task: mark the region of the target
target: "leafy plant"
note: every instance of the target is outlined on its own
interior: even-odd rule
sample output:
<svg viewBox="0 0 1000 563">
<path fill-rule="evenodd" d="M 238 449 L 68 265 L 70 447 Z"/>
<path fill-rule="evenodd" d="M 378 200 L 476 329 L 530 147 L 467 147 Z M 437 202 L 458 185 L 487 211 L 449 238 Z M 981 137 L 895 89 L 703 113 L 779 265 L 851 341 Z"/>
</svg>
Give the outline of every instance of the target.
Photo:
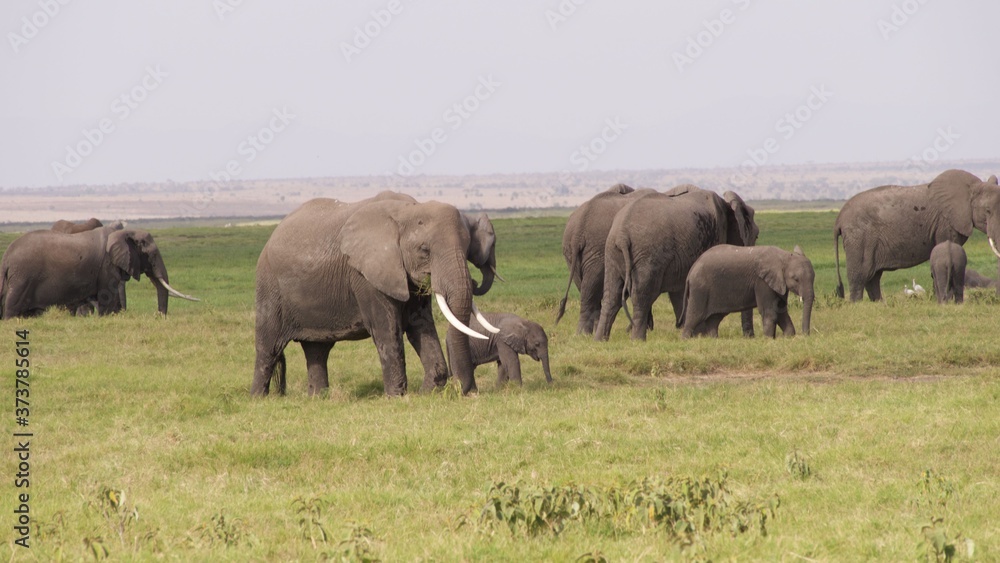
<svg viewBox="0 0 1000 563">
<path fill-rule="evenodd" d="M 949 539 L 943 526 L 944 518 L 933 518 L 929 524 L 922 526 L 921 530 L 923 538 L 921 544 L 918 548 L 920 560 L 928 562 L 941 563 L 951 563 L 959 553 L 957 547 L 964 546 L 964 554 L 970 560 L 974 557 L 975 549 L 975 543 L 970 538 L 963 538 L 960 533 L 953 539 Z"/>
<path fill-rule="evenodd" d="M 338 543 L 338 552 L 335 560 L 347 563 L 378 563 L 382 561 L 377 554 L 378 541 L 370 529 L 356 523 L 351 528 L 347 537 Z"/>
<path fill-rule="evenodd" d="M 492 485 L 478 520 L 488 529 L 497 524 L 506 525 L 513 535 L 521 531 L 530 536 L 546 532 L 559 536 L 569 522 L 604 522 L 621 532 L 651 528 L 663 531 L 674 541 L 686 547 L 699 543 L 703 535 L 726 532 L 734 536 L 756 529 L 762 535 L 767 535 L 767 519 L 774 518 L 780 502 L 776 495 L 768 501 L 756 502 L 735 499 L 728 486 L 727 475 L 723 472 L 716 477 L 688 478 L 647 478 L 623 487 L 598 488 L 572 485 L 562 486 L 528 486 L 518 483 L 497 482 Z"/>
<path fill-rule="evenodd" d="M 809 457 L 797 450 L 794 450 L 786 456 L 785 461 L 786 471 L 791 475 L 800 479 L 806 479 L 812 475 L 812 469 L 810 463 Z"/>
<path fill-rule="evenodd" d="M 310 540 L 314 550 L 317 546 L 317 540 L 324 543 L 328 542 L 328 535 L 325 527 L 322 521 L 322 511 L 326 507 L 327 503 L 320 498 L 313 498 L 306 500 L 300 496 L 292 501 L 291 505 L 298 517 L 298 523 L 302 532 L 302 538 Z"/>
<path fill-rule="evenodd" d="M 200 540 L 205 542 L 209 545 L 221 544 L 228 548 L 238 546 L 246 540 L 242 527 L 242 522 L 238 519 L 227 519 L 225 515 L 221 513 L 217 513 L 211 517 L 210 523 L 206 523 L 198 526 L 194 530 Z"/>
</svg>

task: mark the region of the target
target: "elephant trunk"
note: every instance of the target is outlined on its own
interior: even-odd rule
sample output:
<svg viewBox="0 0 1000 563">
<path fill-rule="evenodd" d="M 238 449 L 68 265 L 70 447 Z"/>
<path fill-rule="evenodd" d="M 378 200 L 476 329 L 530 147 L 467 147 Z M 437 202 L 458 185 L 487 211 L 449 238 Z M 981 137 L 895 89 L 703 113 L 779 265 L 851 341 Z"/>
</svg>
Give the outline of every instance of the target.
<svg viewBox="0 0 1000 563">
<path fill-rule="evenodd" d="M 552 383 L 552 379 L 550 371 L 549 360 L 549 356 L 547 350 L 541 354 L 540 359 L 542 366 L 543 370 L 547 383 Z"/>
<path fill-rule="evenodd" d="M 166 268 L 160 253 L 157 253 L 149 257 L 148 269 L 144 272 L 156 288 L 157 294 L 158 311 L 163 315 L 167 315 L 169 293 L 167 287 L 169 280 Z"/>
<path fill-rule="evenodd" d="M 457 251 L 453 255 L 442 259 L 431 267 L 431 275 L 433 290 L 438 296 L 439 305 L 444 302 L 454 319 L 450 321 L 446 339 L 449 368 L 461 383 L 463 395 L 477 391 L 473 373 L 474 369 L 468 335 L 455 326 L 455 320 L 468 328 L 473 307 L 472 294 L 472 281 L 468 273 L 464 253 Z"/>
<path fill-rule="evenodd" d="M 802 323 L 801 328 L 804 335 L 808 336 L 810 332 L 811 315 L 815 297 L 813 289 L 808 289 L 803 296 L 803 304 Z"/>
<path fill-rule="evenodd" d="M 472 282 L 474 296 L 480 296 L 486 294 L 491 288 L 495 279 L 496 269 L 496 265 L 495 250 L 491 250 L 490 254 L 485 264 L 477 264 L 482 276 L 482 283 L 477 285 L 475 281 Z"/>
</svg>

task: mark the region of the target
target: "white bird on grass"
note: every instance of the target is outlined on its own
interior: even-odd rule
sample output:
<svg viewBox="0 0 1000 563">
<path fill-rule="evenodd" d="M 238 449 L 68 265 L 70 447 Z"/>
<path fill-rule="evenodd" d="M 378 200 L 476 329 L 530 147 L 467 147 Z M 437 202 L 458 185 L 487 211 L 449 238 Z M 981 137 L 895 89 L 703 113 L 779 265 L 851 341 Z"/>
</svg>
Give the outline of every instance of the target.
<svg viewBox="0 0 1000 563">
<path fill-rule="evenodd" d="M 915 279 L 913 279 L 913 287 L 911 288 L 904 284 L 904 293 L 906 296 L 913 297 L 923 296 L 926 293 L 923 287 L 916 283 Z"/>
<path fill-rule="evenodd" d="M 920 295 L 924 295 L 925 291 L 923 287 L 917 284 L 916 280 L 914 279 L 912 280 L 913 284 L 913 290 L 916 294 Z"/>
</svg>

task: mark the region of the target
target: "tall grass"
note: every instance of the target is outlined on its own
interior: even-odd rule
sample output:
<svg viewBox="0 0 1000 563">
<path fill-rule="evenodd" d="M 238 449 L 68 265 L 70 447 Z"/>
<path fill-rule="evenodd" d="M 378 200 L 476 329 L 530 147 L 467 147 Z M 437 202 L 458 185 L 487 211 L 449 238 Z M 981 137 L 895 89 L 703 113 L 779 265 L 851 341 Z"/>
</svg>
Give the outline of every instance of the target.
<svg viewBox="0 0 1000 563">
<path fill-rule="evenodd" d="M 719 339 L 680 340 L 667 299 L 655 304 L 656 328 L 645 343 L 629 341 L 620 318 L 607 344 L 576 335 L 575 288 L 566 317 L 557 327 L 551 323 L 568 276 L 559 250 L 564 217 L 496 220 L 499 271 L 507 280 L 478 301 L 484 310 L 515 312 L 541 322 L 549 333 L 555 382 L 547 386 L 539 365 L 523 357 L 525 387 L 497 388 L 493 365 L 478 368 L 479 396 L 459 397 L 454 389 L 390 400 L 383 397 L 377 356 L 371 342 L 337 343 L 330 356 L 331 392 L 323 398 L 307 398 L 304 358 L 296 344 L 288 347 L 289 396 L 252 401 L 248 396 L 253 360 L 253 289 L 256 258 L 273 227 L 155 229 L 174 287 L 202 298 L 201 304 L 172 300 L 167 318 L 156 317 L 155 292 L 147 280 L 129 283 L 129 311 L 113 317 L 73 318 L 61 311 L 2 323 L 12 351 L 15 328 L 32 331 L 32 550 L 6 544 L 14 560 L 318 560 L 573 560 L 585 554 L 616 560 L 911 560 L 934 551 L 922 528 L 935 526 L 964 555 L 971 538 L 977 561 L 1000 558 L 1000 483 L 996 480 L 1000 356 L 990 334 L 1000 303 L 992 292 L 974 291 L 963 306 L 938 307 L 932 297 L 907 299 L 901 289 L 912 278 L 931 288 L 927 265 L 883 276 L 885 302 L 848 304 L 831 297 L 836 282 L 832 243 L 833 212 L 762 213 L 760 244 L 801 245 L 816 267 L 818 296 L 811 337 L 743 339 L 735 315 L 723 322 Z M 608 521 L 569 521 L 558 535 L 514 533 L 478 520 L 494 483 L 519 483 L 524 490 L 553 490 L 571 485 L 584 490 L 627 489 L 646 478 L 700 478 L 723 470 L 735 500 L 752 502 L 777 496 L 781 503 L 765 534 L 704 533 L 688 546 L 649 522 L 631 528 Z M 995 259 L 979 233 L 966 244 L 971 267 L 992 275 Z M 8 515 L 13 508 L 15 459 L 9 454 L 3 460 Z M 407 350 L 411 390 L 423 378 L 420 362 Z M 3 248 L 14 236 L 1 234 Z"/>
</svg>

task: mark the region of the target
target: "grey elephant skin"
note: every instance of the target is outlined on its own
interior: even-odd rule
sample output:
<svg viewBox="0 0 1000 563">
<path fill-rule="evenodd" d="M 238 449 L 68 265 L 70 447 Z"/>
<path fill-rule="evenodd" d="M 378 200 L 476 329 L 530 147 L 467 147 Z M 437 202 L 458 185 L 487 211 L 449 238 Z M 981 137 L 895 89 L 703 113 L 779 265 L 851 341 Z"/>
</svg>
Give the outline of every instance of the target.
<svg viewBox="0 0 1000 563">
<path fill-rule="evenodd" d="M 682 313 L 678 323 L 684 338 L 702 335 L 717 337 L 719 324 L 729 313 L 757 308 L 761 313 L 764 335 L 774 338 L 778 326 L 786 337 L 794 335 L 795 329 L 787 308 L 788 292 L 798 294 L 803 300 L 802 331 L 806 336 L 810 333 L 811 314 L 815 298 L 814 286 L 815 274 L 811 263 L 798 246 L 791 252 L 772 246 L 743 247 L 728 245 L 719 245 L 708 250 L 693 264 L 687 279 Z"/>
<path fill-rule="evenodd" d="M 149 232 L 138 230 L 116 230 L 110 226 L 74 234 L 68 234 L 47 230 L 29 232 L 12 242 L 0 262 L 0 307 L 4 319 L 38 315 L 50 306 L 63 306 L 73 310 L 96 298 L 98 314 L 103 315 L 119 311 L 119 288 L 130 277 L 138 280 L 141 274 L 146 274 L 157 289 L 158 311 L 166 315 L 169 295 L 193 299 L 170 288 L 168 275 L 161 253 Z"/>
<path fill-rule="evenodd" d="M 634 307 L 630 328 L 632 339 L 645 340 L 652 306 L 661 293 L 668 292 L 675 314 L 675 320 L 680 320 L 685 282 L 690 268 L 702 253 L 717 244 L 754 245 L 760 231 L 754 220 L 754 210 L 733 192 L 726 192 L 722 198 L 715 192 L 684 184 L 665 193 L 650 194 L 627 205 L 615 217 L 606 243 L 605 254 L 605 279 L 600 318 L 593 337 L 597 340 L 607 340 L 616 316 L 626 297 L 631 297 Z M 752 335 L 752 314 L 746 313 L 743 317 L 744 334 Z"/>
<path fill-rule="evenodd" d="M 965 288 L 991 288 L 996 289 L 998 285 L 997 281 L 993 279 L 983 275 L 976 271 L 967 268 L 965 272 L 964 285 Z"/>
<path fill-rule="evenodd" d="M 950 241 L 945 241 L 935 246 L 932 250 L 929 260 L 935 293 L 938 303 L 942 304 L 952 300 L 956 303 L 962 303 L 964 299 L 964 294 L 967 260 L 966 254 L 961 245 Z"/>
<path fill-rule="evenodd" d="M 537 323 L 513 314 L 505 313 L 483 313 L 486 320 L 493 326 L 499 329 L 499 333 L 490 333 L 474 316 L 471 321 L 470 328 L 489 337 L 486 341 L 475 339 L 470 340 L 473 364 L 477 366 L 493 362 L 497 362 L 498 382 L 499 386 L 513 380 L 518 386 L 522 384 L 521 368 L 519 355 L 526 355 L 541 363 L 547 383 L 552 383 L 550 371 L 548 339 L 544 329 Z"/>
<path fill-rule="evenodd" d="M 387 193 L 360 202 L 345 203 L 329 199 L 312 199 L 286 217 L 274 230 L 258 260 L 256 292 L 256 358 L 251 394 L 266 395 L 277 369 L 279 393 L 285 393 L 285 346 L 292 341 L 300 342 L 306 357 L 310 394 L 330 386 L 326 362 L 335 342 L 372 338 L 379 355 L 386 395 L 403 395 L 407 388 L 402 339 L 405 334 L 418 353 L 425 370 L 424 388 L 445 384 L 448 375 L 428 303 L 428 293 L 438 294 L 458 322 L 467 328 L 472 310 L 473 284 L 466 265 L 470 244 L 470 230 L 464 217 L 451 205 L 435 202 L 415 203 L 406 195 Z M 447 331 L 449 370 L 460 380 L 464 394 L 476 390 L 468 337 L 452 324 Z"/>
<path fill-rule="evenodd" d="M 839 239 L 843 238 L 851 301 L 860 301 L 866 291 L 871 300 L 877 301 L 882 298 L 880 283 L 883 272 L 913 267 L 927 261 L 933 248 L 941 242 L 950 241 L 963 245 L 975 229 L 985 232 L 995 253 L 1000 257 L 995 243 L 1000 235 L 1000 221 L 990 219 L 1000 216 L 1000 192 L 995 175 L 984 181 L 965 171 L 951 169 L 941 173 L 929 183 L 916 186 L 882 186 L 859 193 L 848 200 L 839 213 L 834 228 L 835 255 L 838 279 L 837 294 L 843 298 L 844 288 L 840 272 Z"/>
<path fill-rule="evenodd" d="M 570 288 L 574 283 L 580 292 L 580 315 L 577 330 L 578 334 L 592 334 L 599 319 L 605 273 L 605 245 L 615 217 L 627 204 L 657 191 L 650 189 L 634 189 L 624 184 L 617 184 L 586 201 L 570 215 L 565 228 L 562 243 L 563 255 L 569 270 L 569 278 L 564 296 L 560 301 L 556 322 L 557 324 L 564 314 Z"/>
<path fill-rule="evenodd" d="M 61 220 L 57 221 L 52 225 L 51 230 L 53 231 L 71 234 L 92 230 L 104 226 L 102 222 L 95 218 L 90 218 L 89 220 L 81 223 L 76 223 L 66 220 Z"/>
</svg>

